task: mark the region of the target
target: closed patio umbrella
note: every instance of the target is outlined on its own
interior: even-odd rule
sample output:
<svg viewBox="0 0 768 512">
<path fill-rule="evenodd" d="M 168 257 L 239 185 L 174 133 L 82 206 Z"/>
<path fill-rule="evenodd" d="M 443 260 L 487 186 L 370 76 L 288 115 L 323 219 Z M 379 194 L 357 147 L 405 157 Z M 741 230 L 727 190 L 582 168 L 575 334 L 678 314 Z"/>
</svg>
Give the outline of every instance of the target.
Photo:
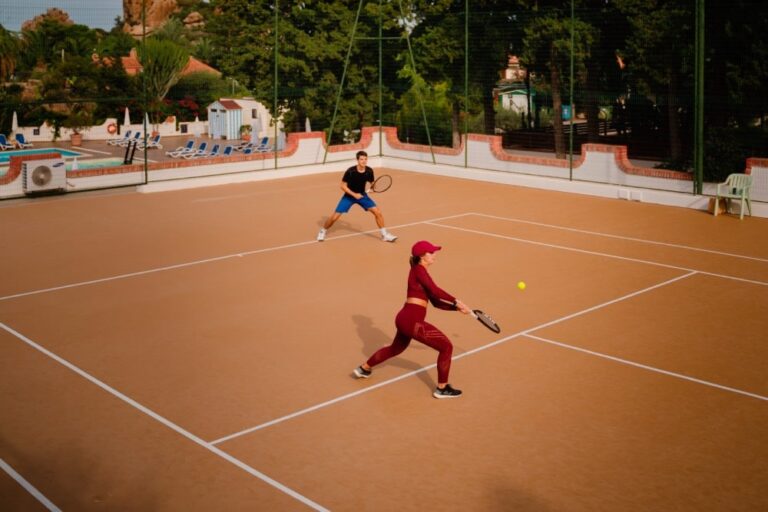
<svg viewBox="0 0 768 512">
<path fill-rule="evenodd" d="M 263 129 L 262 124 L 262 123 L 259 117 L 255 117 L 252 121 L 252 132 L 254 139 L 260 137 L 260 134 Z"/>
<path fill-rule="evenodd" d="M 12 117 L 11 133 L 15 133 L 17 132 L 19 127 L 18 124 L 18 120 L 17 113 L 18 112 L 14 111 Z"/>
</svg>

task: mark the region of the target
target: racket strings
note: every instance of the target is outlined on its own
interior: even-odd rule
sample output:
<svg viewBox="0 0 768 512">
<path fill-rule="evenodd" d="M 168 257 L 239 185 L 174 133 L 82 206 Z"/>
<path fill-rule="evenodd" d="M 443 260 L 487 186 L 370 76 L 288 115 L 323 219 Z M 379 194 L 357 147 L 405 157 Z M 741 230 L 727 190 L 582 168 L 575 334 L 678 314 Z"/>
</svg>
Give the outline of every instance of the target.
<svg viewBox="0 0 768 512">
<path fill-rule="evenodd" d="M 392 183 L 392 178 L 388 175 L 382 175 L 373 182 L 372 189 L 375 192 L 383 192 L 389 189 Z"/>
</svg>

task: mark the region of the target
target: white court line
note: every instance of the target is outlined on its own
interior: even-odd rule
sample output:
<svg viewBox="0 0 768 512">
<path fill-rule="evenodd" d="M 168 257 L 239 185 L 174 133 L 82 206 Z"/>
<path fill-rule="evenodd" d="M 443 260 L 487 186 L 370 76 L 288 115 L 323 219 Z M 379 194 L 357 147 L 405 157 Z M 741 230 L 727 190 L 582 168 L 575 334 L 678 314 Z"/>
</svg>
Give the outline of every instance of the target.
<svg viewBox="0 0 768 512">
<path fill-rule="evenodd" d="M 200 438 L 113 388 L 75 365 L 43 347 L 0 321 L 0 327 L 18 339 L 52 359 L 122 401 L 138 410 L 198 445 L 257 478 L 317 511 L 328 511 L 325 508 L 286 486 Z"/>
<path fill-rule="evenodd" d="M 55 512 L 61 512 L 61 510 L 31 484 L 18 473 L 0 457 L 0 467 L 7 473 L 29 493 L 50 511 Z"/>
<path fill-rule="evenodd" d="M 315 189 L 327 189 L 329 185 L 325 184 L 320 185 L 310 186 L 305 187 L 274 190 L 258 190 L 250 193 L 226 195 L 227 196 L 218 196 L 191 200 L 192 203 L 209 202 L 244 198 L 262 195 L 271 195 L 276 193 L 295 192 L 302 192 Z"/>
<path fill-rule="evenodd" d="M 696 247 L 644 239 L 624 236 L 560 226 L 556 225 L 524 220 L 515 218 L 510 218 L 474 212 L 470 214 L 483 217 L 549 228 L 578 233 L 643 243 L 700 252 L 763 262 L 768 262 L 768 259 L 718 251 Z"/>
<path fill-rule="evenodd" d="M 765 286 L 768 286 L 768 282 L 754 280 L 694 269 L 647 260 L 622 256 L 553 244 L 504 235 L 483 231 L 437 223 L 433 221 L 427 221 L 426 224 L 444 228 L 492 237 L 502 239 L 515 241 L 532 245 L 547 247 L 580 253 L 633 262 L 690 272 L 743 282 Z"/>
<path fill-rule="evenodd" d="M 764 401 L 768 401 L 768 397 L 738 389 L 695 378 L 682 374 L 661 369 L 624 359 L 597 352 L 571 345 L 530 334 L 527 334 L 526 337 L 564 348 L 577 351 L 598 357 L 643 369 L 708 386 L 757 399 Z"/>
<path fill-rule="evenodd" d="M 236 438 L 323 408 L 368 392 L 429 370 L 437 365 L 432 364 L 419 369 L 362 389 L 295 412 L 214 440 L 209 443 L 213 445 L 219 444 Z M 582 310 L 510 335 L 463 353 L 452 358 L 454 361 L 499 345 L 517 337 L 588 313 L 670 284 L 694 275 L 697 272 L 691 272 L 663 282 L 600 304 Z"/>
<path fill-rule="evenodd" d="M 0 301 L 10 300 L 27 296 L 57 291 L 128 278 L 160 272 L 188 267 L 235 258 L 309 245 L 315 245 L 319 243 L 314 239 L 310 241 L 306 241 L 231 254 L 149 269 L 130 273 L 122 274 L 64 285 L 14 294 L 0 297 Z M 430 222 L 460 217 L 469 214 L 464 213 L 423 221 L 414 222 L 391 227 L 390 230 L 422 224 L 429 224 Z M 321 243 L 326 243 L 330 241 L 366 235 L 372 233 L 379 232 L 378 229 L 330 237 Z"/>
</svg>

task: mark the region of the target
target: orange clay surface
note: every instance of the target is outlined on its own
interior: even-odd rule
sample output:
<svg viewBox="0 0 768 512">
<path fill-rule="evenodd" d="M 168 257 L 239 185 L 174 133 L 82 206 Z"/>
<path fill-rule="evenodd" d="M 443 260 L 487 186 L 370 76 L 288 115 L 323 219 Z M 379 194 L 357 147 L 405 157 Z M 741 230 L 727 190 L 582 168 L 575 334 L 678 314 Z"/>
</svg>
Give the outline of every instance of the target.
<svg viewBox="0 0 768 512">
<path fill-rule="evenodd" d="M 0 203 L 0 460 L 0 500 L 3 510 L 47 510 L 43 500 L 62 510 L 179 511 L 244 510 L 425 511 L 768 511 L 768 220 L 665 207 L 388 170 L 395 177 L 392 189 L 375 197 L 397 242 L 381 242 L 371 215 L 354 206 L 318 244 L 314 236 L 339 199 L 341 171 L 332 174 L 151 194 L 124 192 L 81 193 Z M 457 400 L 433 400 L 436 352 L 414 341 L 406 352 L 374 369 L 370 380 L 354 380 L 350 371 L 393 338 L 394 318 L 404 299 L 410 245 L 423 238 L 443 247 L 429 271 L 440 287 L 493 316 L 503 329 L 496 335 L 468 316 L 430 308 L 427 318 L 455 343 L 450 382 L 465 393 Z"/>
</svg>

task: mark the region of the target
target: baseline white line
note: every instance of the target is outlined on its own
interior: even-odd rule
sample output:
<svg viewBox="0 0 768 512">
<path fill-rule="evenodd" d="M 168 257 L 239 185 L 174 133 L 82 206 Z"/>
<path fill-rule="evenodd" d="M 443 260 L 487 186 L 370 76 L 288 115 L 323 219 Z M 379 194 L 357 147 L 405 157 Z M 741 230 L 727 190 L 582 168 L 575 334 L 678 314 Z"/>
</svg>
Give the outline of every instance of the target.
<svg viewBox="0 0 768 512">
<path fill-rule="evenodd" d="M 259 190 L 249 193 L 227 195 L 225 196 L 218 196 L 194 199 L 189 202 L 195 203 L 218 201 L 234 199 L 238 199 L 263 195 L 269 195 L 277 193 L 294 192 L 304 192 L 308 190 L 321 189 L 319 188 L 326 189 L 328 188 L 327 184 L 318 185 L 296 188 L 291 188 L 275 190 Z"/>
<path fill-rule="evenodd" d="M 312 240 L 247 251 L 209 258 L 133 272 L 53 287 L 14 294 L 0 297 L 0 301 L 9 300 L 39 294 L 58 291 L 67 289 L 140 276 L 160 272 L 188 267 L 230 259 L 303 246 L 318 244 L 316 240 Z M 464 216 L 469 214 L 460 214 L 393 226 L 389 229 L 395 229 L 422 224 L 428 224 L 433 221 L 445 220 Z M 322 244 L 330 241 L 366 235 L 372 233 L 378 232 L 378 229 L 329 237 Z"/>
<path fill-rule="evenodd" d="M 574 252 L 604 257 L 645 264 L 705 275 L 765 286 L 768 286 L 768 282 L 761 281 L 694 269 L 668 264 L 635 258 L 621 256 L 605 253 L 536 241 L 515 237 L 466 228 L 442 224 L 429 220 L 426 224 L 444 228 L 513 241 Z"/>
<path fill-rule="evenodd" d="M 321 403 L 237 432 L 210 442 L 213 446 L 288 420 L 363 394 L 434 368 L 437 364 L 432 364 L 365 388 Z M 510 335 L 455 356 L 451 360 L 456 360 L 493 347 L 522 335 L 526 335 L 533 331 L 559 323 L 613 304 L 686 278 L 696 273 L 691 272 L 643 289 L 562 317 Z"/>
<path fill-rule="evenodd" d="M 532 225 L 550 228 L 584 234 L 637 242 L 668 247 L 707 253 L 762 262 L 768 262 L 768 259 L 718 251 L 696 247 L 631 237 L 566 227 L 556 225 L 524 220 L 515 218 L 510 218 L 480 213 L 474 212 L 471 214 L 474 215 L 506 221 Z"/>
<path fill-rule="evenodd" d="M 138 410 L 198 445 L 257 478 L 317 511 L 327 511 L 327 509 L 254 468 L 207 442 L 122 393 L 73 364 L 28 338 L 0 321 L 0 327 L 18 339 L 52 359 L 122 401 Z"/>
<path fill-rule="evenodd" d="M 654 372 L 704 385 L 757 399 L 764 401 L 768 401 L 768 397 L 738 389 L 695 378 L 682 374 L 661 369 L 632 361 L 571 345 L 527 333 L 526 337 L 557 346 L 591 355 Z"/>
<path fill-rule="evenodd" d="M 29 493 L 51 512 L 61 512 L 61 510 L 31 484 L 18 473 L 0 457 L 0 467 L 7 473 Z"/>
</svg>

